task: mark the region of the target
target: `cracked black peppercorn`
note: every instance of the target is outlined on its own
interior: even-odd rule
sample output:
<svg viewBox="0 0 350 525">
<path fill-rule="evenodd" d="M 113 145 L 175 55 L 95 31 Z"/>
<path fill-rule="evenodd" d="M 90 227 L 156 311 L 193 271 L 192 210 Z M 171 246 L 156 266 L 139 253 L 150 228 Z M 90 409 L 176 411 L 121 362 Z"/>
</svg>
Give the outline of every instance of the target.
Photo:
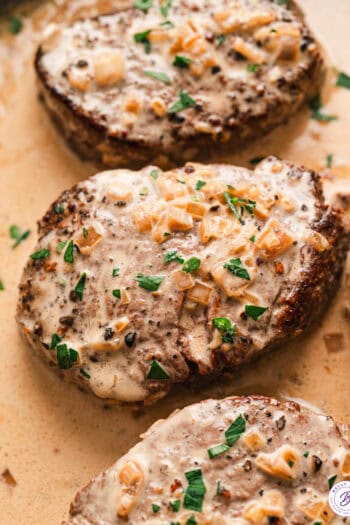
<svg viewBox="0 0 350 525">
<path fill-rule="evenodd" d="M 135 341 L 136 337 L 136 332 L 129 332 L 129 333 L 125 335 L 125 341 L 126 345 L 130 348 L 132 347 Z"/>
</svg>

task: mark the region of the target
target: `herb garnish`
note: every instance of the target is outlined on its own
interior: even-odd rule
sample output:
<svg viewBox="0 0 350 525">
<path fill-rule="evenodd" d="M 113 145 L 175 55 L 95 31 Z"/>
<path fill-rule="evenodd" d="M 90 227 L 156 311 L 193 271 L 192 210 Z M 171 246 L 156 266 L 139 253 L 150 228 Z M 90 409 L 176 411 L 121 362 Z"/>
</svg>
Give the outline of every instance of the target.
<svg viewBox="0 0 350 525">
<path fill-rule="evenodd" d="M 217 46 L 220 47 L 223 45 L 226 40 L 226 35 L 222 34 L 218 35 L 217 35 L 216 39 L 217 43 Z"/>
<path fill-rule="evenodd" d="M 178 512 L 180 508 L 181 504 L 181 500 L 175 500 L 170 502 L 169 501 L 169 505 L 172 511 L 174 512 Z"/>
<path fill-rule="evenodd" d="M 120 272 L 120 269 L 118 267 L 114 267 L 112 271 L 112 276 L 115 277 L 119 276 Z"/>
<path fill-rule="evenodd" d="M 4 284 L 2 280 L 0 280 L 0 291 L 4 291 L 5 289 L 5 288 Z"/>
<path fill-rule="evenodd" d="M 152 30 L 151 29 L 141 32 L 137 33 L 134 35 L 134 39 L 136 43 L 142 43 L 144 46 L 145 51 L 148 55 L 151 51 L 151 44 L 149 40 L 149 36 Z"/>
<path fill-rule="evenodd" d="M 335 475 L 329 478 L 328 479 L 328 484 L 330 490 L 333 487 L 335 482 L 337 478 L 337 475 Z"/>
<path fill-rule="evenodd" d="M 160 26 L 165 28 L 166 29 L 170 29 L 175 27 L 175 24 L 169 20 L 167 20 L 163 22 L 160 25 Z"/>
<path fill-rule="evenodd" d="M 206 182 L 201 180 L 197 180 L 196 184 L 195 185 L 195 189 L 197 190 L 201 190 L 201 188 L 205 186 L 207 184 Z"/>
<path fill-rule="evenodd" d="M 339 72 L 338 77 L 336 83 L 337 86 L 342 87 L 348 89 L 350 89 L 350 76 L 343 72 Z"/>
<path fill-rule="evenodd" d="M 171 262 L 175 261 L 181 264 L 184 263 L 184 259 L 178 254 L 177 250 L 172 250 L 168 252 L 163 256 L 165 264 L 169 264 Z"/>
<path fill-rule="evenodd" d="M 164 380 L 169 379 L 170 376 L 167 374 L 158 361 L 154 359 L 151 364 L 147 377 L 147 379 L 160 380 Z"/>
<path fill-rule="evenodd" d="M 68 369 L 72 368 L 73 364 L 78 360 L 78 352 L 75 350 L 71 348 L 68 349 L 67 344 L 63 344 L 56 347 L 57 354 L 58 366 L 61 369 Z"/>
<path fill-rule="evenodd" d="M 64 256 L 64 261 L 68 263 L 73 263 L 74 261 L 74 245 L 73 240 L 70 240 L 68 245 L 65 251 Z"/>
<path fill-rule="evenodd" d="M 147 76 L 155 79 L 161 81 L 166 84 L 169 85 L 173 82 L 172 81 L 167 74 L 160 72 L 152 71 L 148 70 L 144 70 L 144 74 Z"/>
<path fill-rule="evenodd" d="M 56 251 L 59 255 L 62 252 L 66 245 L 68 241 L 63 241 L 59 243 L 56 248 Z"/>
<path fill-rule="evenodd" d="M 235 276 L 249 281 L 250 277 L 248 272 L 243 266 L 240 258 L 234 258 L 229 261 L 222 266 Z"/>
<path fill-rule="evenodd" d="M 223 318 L 217 317 L 212 320 L 212 322 L 213 326 L 222 332 L 223 332 L 222 338 L 222 342 L 225 343 L 233 343 L 236 327 L 236 325 L 231 323 L 231 321 L 227 318 Z"/>
<path fill-rule="evenodd" d="M 83 229 L 83 236 L 85 240 L 88 236 L 88 231 L 84 226 Z"/>
<path fill-rule="evenodd" d="M 186 525 L 197 525 L 197 522 L 194 515 L 191 515 L 186 522 Z"/>
<path fill-rule="evenodd" d="M 157 180 L 159 173 L 158 175 L 158 170 L 155 169 L 150 172 L 150 176 L 155 180 Z"/>
<path fill-rule="evenodd" d="M 152 509 L 153 513 L 155 513 L 159 512 L 159 511 L 161 507 L 157 504 L 152 504 Z"/>
<path fill-rule="evenodd" d="M 323 105 L 322 102 L 320 94 L 318 94 L 310 100 L 309 105 L 310 108 L 312 112 L 311 117 L 313 119 L 322 122 L 328 122 L 333 121 L 338 119 L 338 117 L 334 115 L 328 115 L 322 112 Z"/>
<path fill-rule="evenodd" d="M 62 214 L 64 211 L 64 205 L 62 204 L 58 204 L 54 206 L 54 212 L 57 214 Z"/>
<path fill-rule="evenodd" d="M 47 258 L 50 254 L 50 250 L 44 248 L 30 255 L 31 259 L 34 260 L 38 260 Z"/>
<path fill-rule="evenodd" d="M 308 458 L 309 454 L 309 451 L 307 451 L 302 455 L 306 458 Z"/>
<path fill-rule="evenodd" d="M 15 16 L 11 16 L 9 20 L 9 30 L 11 34 L 16 35 L 21 31 L 23 27 L 23 23 L 21 19 L 19 17 Z"/>
<path fill-rule="evenodd" d="M 29 229 L 22 231 L 21 231 L 19 227 L 15 225 L 11 225 L 9 229 L 10 238 L 15 240 L 15 242 L 12 247 L 12 248 L 16 248 L 19 244 L 29 237 L 30 233 Z"/>
<path fill-rule="evenodd" d="M 185 491 L 184 502 L 183 504 L 184 508 L 199 512 L 203 511 L 202 510 L 203 502 L 206 491 L 202 476 L 202 470 L 200 469 L 185 472 L 185 476 L 188 482 L 188 486 Z"/>
<path fill-rule="evenodd" d="M 248 239 L 253 243 L 255 243 L 256 239 L 256 235 L 254 235 Z"/>
<path fill-rule="evenodd" d="M 182 270 L 187 273 L 191 273 L 195 271 L 200 267 L 201 261 L 199 258 L 195 257 L 192 257 L 186 261 L 183 265 Z"/>
<path fill-rule="evenodd" d="M 252 200 L 242 199 L 238 197 L 233 197 L 225 190 L 224 195 L 225 199 L 231 210 L 240 223 L 244 225 L 243 216 L 246 210 L 250 215 L 254 215 L 254 210 L 256 206 L 256 202 Z M 239 207 L 239 210 L 236 208 Z"/>
<path fill-rule="evenodd" d="M 257 321 L 262 314 L 267 310 L 267 307 L 263 307 L 252 305 L 245 305 L 245 313 L 254 320 Z"/>
<path fill-rule="evenodd" d="M 229 427 L 226 431 L 225 434 L 226 439 L 226 443 L 231 446 L 238 440 L 245 431 L 246 429 L 246 422 L 242 415 L 239 415 L 236 419 Z"/>
<path fill-rule="evenodd" d="M 329 170 L 331 168 L 333 164 L 334 156 L 333 154 L 327 154 L 326 159 L 326 166 Z"/>
<path fill-rule="evenodd" d="M 173 62 L 173 65 L 180 68 L 188 68 L 191 63 L 192 63 L 192 59 L 189 58 L 181 55 L 176 55 Z"/>
<path fill-rule="evenodd" d="M 166 17 L 168 16 L 170 8 L 172 7 L 172 0 L 163 0 L 163 2 L 161 2 L 160 11 L 163 16 Z"/>
<path fill-rule="evenodd" d="M 135 3 L 135 7 L 140 10 L 147 12 L 153 5 L 153 0 L 136 0 Z"/>
<path fill-rule="evenodd" d="M 254 73 L 259 69 L 260 65 L 255 63 L 249 63 L 247 66 L 247 71 L 251 73 Z"/>
<path fill-rule="evenodd" d="M 151 276 L 147 276 L 141 273 L 140 273 L 136 275 L 136 280 L 138 283 L 139 287 L 143 288 L 150 291 L 157 291 L 160 285 L 164 279 L 164 276 L 157 276 L 159 275 Z"/>
<path fill-rule="evenodd" d="M 210 459 L 213 459 L 221 455 L 229 450 L 230 448 L 231 447 L 224 443 L 222 444 L 220 444 L 208 449 L 208 454 Z"/>
<path fill-rule="evenodd" d="M 196 102 L 189 94 L 182 90 L 180 90 L 179 94 L 179 98 L 174 104 L 170 106 L 169 111 L 171 113 L 176 113 L 192 107 L 196 105 Z"/>
<path fill-rule="evenodd" d="M 112 295 L 117 298 L 120 299 L 121 297 L 121 290 L 119 289 L 115 289 L 112 291 Z"/>
<path fill-rule="evenodd" d="M 80 370 L 80 374 L 86 378 L 89 379 L 92 377 L 90 375 L 85 369 L 81 368 Z"/>
<path fill-rule="evenodd" d="M 61 337 L 56 333 L 55 332 L 52 336 L 50 346 L 50 350 L 52 350 L 56 348 L 58 344 L 62 341 L 62 337 Z"/>
<path fill-rule="evenodd" d="M 81 275 L 79 280 L 75 288 L 75 291 L 80 300 L 80 302 L 83 298 L 83 294 L 85 286 L 87 274 L 84 271 Z"/>
</svg>

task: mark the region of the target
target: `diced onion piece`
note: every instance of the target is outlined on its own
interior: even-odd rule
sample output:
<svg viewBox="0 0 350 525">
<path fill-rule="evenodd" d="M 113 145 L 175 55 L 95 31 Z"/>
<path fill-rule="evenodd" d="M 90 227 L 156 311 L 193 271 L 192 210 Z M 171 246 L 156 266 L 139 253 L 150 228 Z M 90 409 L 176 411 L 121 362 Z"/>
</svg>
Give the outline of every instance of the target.
<svg viewBox="0 0 350 525">
<path fill-rule="evenodd" d="M 85 237 L 83 231 L 79 236 L 79 237 L 75 239 L 75 242 L 79 248 L 79 251 L 84 255 L 89 255 L 93 250 L 99 244 L 103 238 L 103 235 L 97 232 L 93 226 L 89 226 L 86 231 Z"/>
<path fill-rule="evenodd" d="M 70 84 L 73 88 L 79 90 L 77 91 L 85 92 L 89 89 L 91 82 L 91 80 L 87 73 L 87 72 L 74 69 L 75 70 L 69 70 L 67 76 L 68 80 Z"/>
<path fill-rule="evenodd" d="M 148 37 L 148 40 L 152 43 L 161 43 L 165 42 L 169 40 L 169 31 L 166 30 L 162 28 L 153 28 L 151 32 Z"/>
<path fill-rule="evenodd" d="M 195 285 L 187 293 L 187 298 L 192 301 L 199 303 L 203 305 L 208 305 L 210 299 L 213 292 L 213 287 L 199 281 L 195 281 Z"/>
<path fill-rule="evenodd" d="M 130 297 L 126 290 L 123 288 L 119 291 L 121 292 L 120 303 L 124 305 L 130 303 Z"/>
<path fill-rule="evenodd" d="M 215 265 L 211 270 L 212 277 L 216 283 L 228 297 L 232 297 L 237 298 L 241 297 L 245 289 L 252 284 L 252 281 L 255 275 L 255 271 L 256 270 L 252 269 L 252 274 L 250 269 L 248 270 L 251 280 L 246 280 L 231 274 L 228 270 L 223 267 L 223 261 Z"/>
<path fill-rule="evenodd" d="M 248 13 L 245 18 L 243 26 L 243 30 L 251 30 L 260 26 L 263 26 L 271 23 L 277 18 L 272 10 L 258 10 Z"/>
<path fill-rule="evenodd" d="M 234 42 L 233 46 L 233 50 L 243 55 L 246 59 L 255 64 L 259 64 L 260 65 L 266 62 L 266 54 L 261 50 L 257 47 L 248 42 L 247 42 L 240 37 L 237 37 Z"/>
<path fill-rule="evenodd" d="M 95 79 L 98 84 L 102 86 L 107 86 L 115 84 L 120 82 L 125 76 L 126 71 L 125 68 L 125 60 L 123 55 L 118 51 L 111 51 L 102 53 L 97 56 L 94 61 L 94 71 Z"/>
<path fill-rule="evenodd" d="M 124 107 L 125 111 L 130 113 L 134 115 L 138 115 L 141 113 L 143 105 L 141 99 L 133 95 L 130 95 L 126 100 L 124 104 Z"/>
<path fill-rule="evenodd" d="M 121 496 L 118 500 L 117 514 L 121 517 L 127 517 L 132 508 L 137 503 L 137 498 L 141 490 L 144 483 L 144 473 L 139 463 L 135 461 L 130 460 L 119 470 L 119 480 L 121 488 Z"/>
<path fill-rule="evenodd" d="M 282 227 L 276 220 L 272 219 L 268 223 L 263 231 L 256 241 L 255 245 L 257 250 L 259 251 L 264 259 L 269 260 L 273 259 L 288 250 L 293 244 L 293 238 L 287 233 L 282 229 Z"/>
<path fill-rule="evenodd" d="M 268 518 L 283 518 L 285 514 L 285 501 L 281 492 L 277 490 L 264 491 L 262 499 L 258 501 L 253 501 L 246 506 L 243 513 L 243 517 L 255 525 L 261 525 L 268 522 Z"/>
<path fill-rule="evenodd" d="M 193 220 L 191 215 L 183 210 L 179 208 L 170 205 L 168 209 L 168 219 L 169 229 L 172 231 L 187 231 L 193 228 Z"/>
<path fill-rule="evenodd" d="M 191 214 L 193 218 L 198 219 L 202 219 L 206 212 L 208 208 L 209 207 L 205 204 L 200 202 L 189 201 L 186 207 L 186 211 Z"/>
<path fill-rule="evenodd" d="M 230 254 L 232 255 L 240 253 L 252 244 L 250 239 L 256 234 L 256 227 L 250 221 L 241 228 L 239 233 L 230 244 Z"/>
<path fill-rule="evenodd" d="M 123 331 L 129 324 L 129 319 L 126 317 L 121 317 L 116 321 L 115 326 L 116 331 L 119 332 Z"/>
<path fill-rule="evenodd" d="M 175 174 L 174 178 L 169 176 L 170 177 L 159 177 L 157 180 L 157 186 L 163 198 L 167 201 L 173 200 L 173 199 L 186 196 L 188 193 L 186 185 L 177 182 L 177 175 Z"/>
<path fill-rule="evenodd" d="M 232 221 L 226 219 L 218 216 L 212 217 L 205 217 L 201 223 L 200 228 L 200 235 L 202 243 L 208 243 L 212 239 L 220 239 L 232 233 L 234 229 Z"/>
<path fill-rule="evenodd" d="M 232 33 L 240 29 L 241 25 L 241 18 L 235 14 L 233 14 L 232 10 L 227 8 L 226 10 L 219 11 L 214 14 L 214 19 L 220 27 L 223 33 Z"/>
<path fill-rule="evenodd" d="M 316 519 L 321 518 L 323 524 L 329 523 L 334 515 L 328 504 L 327 500 L 320 498 L 318 494 L 314 493 L 309 493 L 306 497 L 301 500 L 297 505 L 298 507 L 303 513 L 305 515 L 312 520 Z"/>
<path fill-rule="evenodd" d="M 297 464 L 300 456 L 297 450 L 288 445 L 283 445 L 273 453 L 260 453 L 255 460 L 256 465 L 262 470 L 267 473 L 288 480 L 297 478 Z"/>
<path fill-rule="evenodd" d="M 195 282 L 190 273 L 186 272 L 183 272 L 182 270 L 177 270 L 173 272 L 172 272 L 171 276 L 174 283 L 176 287 L 179 291 L 184 291 L 194 287 L 195 283 Z"/>
<path fill-rule="evenodd" d="M 345 477 L 349 477 L 350 475 L 350 453 L 348 452 L 344 455 L 340 469 L 343 476 Z"/>
<path fill-rule="evenodd" d="M 328 240 L 321 234 L 320 233 L 315 231 L 311 231 L 308 235 L 306 239 L 306 241 L 314 247 L 318 252 L 322 252 L 328 249 L 330 245 L 329 244 Z"/>
<path fill-rule="evenodd" d="M 152 216 L 150 210 L 143 206 L 139 206 L 132 211 L 132 219 L 136 227 L 140 233 L 144 233 L 150 231 L 152 226 Z"/>
<path fill-rule="evenodd" d="M 165 211 L 160 214 L 160 215 L 158 220 L 152 229 L 152 238 L 155 242 L 162 243 L 168 240 L 169 238 L 169 232 L 168 215 L 166 211 Z"/>
<path fill-rule="evenodd" d="M 159 117 L 163 117 L 166 113 L 166 107 L 163 101 L 159 98 L 156 98 L 151 101 L 151 106 L 155 114 Z"/>
<path fill-rule="evenodd" d="M 130 188 L 125 184 L 119 182 L 115 184 L 110 184 L 106 189 L 106 195 L 108 199 L 117 201 L 128 202 L 132 199 L 132 192 Z"/>
<path fill-rule="evenodd" d="M 243 443 L 251 450 L 255 452 L 258 451 L 264 447 L 266 443 L 266 439 L 260 432 L 256 430 L 252 430 L 244 435 L 242 439 Z"/>
</svg>

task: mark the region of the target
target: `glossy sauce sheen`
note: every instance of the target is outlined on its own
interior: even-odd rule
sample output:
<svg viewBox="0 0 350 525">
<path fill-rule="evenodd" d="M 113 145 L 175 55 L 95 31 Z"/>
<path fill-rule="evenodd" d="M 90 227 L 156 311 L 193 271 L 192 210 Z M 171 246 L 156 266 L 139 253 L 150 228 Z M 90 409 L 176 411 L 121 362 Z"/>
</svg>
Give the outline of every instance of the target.
<svg viewBox="0 0 350 525">
<path fill-rule="evenodd" d="M 35 44 L 32 29 L 39 32 L 51 19 L 62 20 L 72 19 L 72 10 L 50 4 L 34 11 L 22 32 L 15 38 L 6 36 L 6 31 L 2 30 L 0 78 L 0 175 L 2 194 L 0 209 L 0 241 L 1 259 L 0 276 L 6 288 L 0 295 L 1 347 L 0 387 L 1 391 L 0 416 L 0 474 L 8 468 L 18 485 L 12 487 L 0 477 L 0 522 L 6 525 L 14 522 L 18 525 L 55 525 L 65 518 L 71 497 L 96 474 L 109 466 L 138 440 L 138 435 L 159 417 L 165 417 L 175 408 L 206 397 L 220 397 L 235 393 L 259 393 L 303 398 L 327 412 L 344 424 L 350 421 L 348 372 L 350 365 L 348 323 L 342 315 L 349 292 L 345 283 L 331 307 L 316 329 L 302 341 L 294 342 L 282 352 L 277 352 L 234 377 L 223 378 L 219 385 L 193 392 L 181 389 L 153 408 L 134 413 L 127 409 L 103 410 L 101 404 L 80 392 L 72 385 L 64 384 L 31 355 L 19 337 L 14 319 L 18 283 L 24 262 L 36 244 L 35 223 L 60 192 L 97 171 L 96 167 L 83 164 L 66 149 L 37 100 L 32 61 Z M 271 153 L 314 169 L 324 169 L 326 154 L 334 153 L 336 179 L 329 178 L 326 186 L 330 193 L 350 186 L 348 139 L 350 128 L 350 93 L 342 89 L 331 89 L 325 88 L 326 112 L 340 115 L 338 122 L 322 125 L 309 119 L 309 112 L 305 111 L 292 120 L 288 126 L 278 130 L 238 156 L 219 159 L 247 165 L 250 158 Z M 327 1 L 303 0 L 302 4 L 308 14 L 310 25 L 331 55 L 331 64 L 349 72 L 348 23 L 350 8 L 344 0 L 336 0 L 330 5 Z M 10 223 L 33 229 L 30 238 L 13 251 L 7 231 Z M 75 15 L 96 14 L 95 3 L 106 13 L 111 9 L 107 2 L 86 1 L 87 10 L 77 8 L 85 2 L 75 2 Z M 336 345 L 336 352 L 328 352 L 323 338 L 324 334 L 342 334 L 341 343 Z"/>
</svg>

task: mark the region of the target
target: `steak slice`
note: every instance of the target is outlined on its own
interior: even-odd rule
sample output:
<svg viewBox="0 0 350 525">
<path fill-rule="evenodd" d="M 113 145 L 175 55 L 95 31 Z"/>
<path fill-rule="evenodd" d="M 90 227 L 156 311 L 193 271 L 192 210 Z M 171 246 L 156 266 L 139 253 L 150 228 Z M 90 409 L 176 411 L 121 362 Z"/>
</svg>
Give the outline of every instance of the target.
<svg viewBox="0 0 350 525">
<path fill-rule="evenodd" d="M 93 391 L 99 397 L 120 402 L 154 401 L 166 394 L 174 383 L 183 383 L 204 376 L 214 376 L 243 364 L 305 331 L 321 314 L 338 285 L 348 245 L 343 229 L 341 212 L 325 205 L 318 175 L 270 156 L 252 171 L 227 165 L 188 164 L 183 168 L 165 172 L 151 166 L 137 172 L 121 170 L 103 172 L 79 184 L 62 194 L 39 223 L 39 242 L 23 273 L 17 317 L 21 330 L 28 341 L 54 368 L 58 366 L 64 375 Z"/>
<path fill-rule="evenodd" d="M 167 419 L 153 425 L 146 433 L 141 441 L 111 467 L 99 475 L 76 496 L 71 506 L 70 517 L 63 525 L 115 525 L 127 522 L 136 525 L 167 525 L 174 522 L 183 525 L 247 525 L 325 523 L 340 524 L 344 518 L 335 516 L 328 503 L 329 488 L 333 483 L 349 478 L 350 453 L 348 444 L 331 418 L 300 407 L 295 403 L 254 396 L 250 397 L 233 397 L 222 400 L 207 400 L 175 412 Z"/>
<path fill-rule="evenodd" d="M 304 102 L 317 94 L 323 79 L 323 63 L 320 50 L 295 3 L 266 0 L 238 0 L 229 4 L 226 0 L 179 0 L 168 8 L 161 8 L 158 0 L 148 9 L 129 8 L 113 14 L 77 21 L 69 26 L 49 26 L 36 55 L 35 65 L 39 80 L 39 90 L 45 105 L 67 140 L 82 157 L 99 161 L 109 166 L 142 167 L 148 162 L 165 167 L 200 158 L 204 160 L 221 150 L 231 151 L 255 137 L 260 137 L 289 118 Z"/>
</svg>

